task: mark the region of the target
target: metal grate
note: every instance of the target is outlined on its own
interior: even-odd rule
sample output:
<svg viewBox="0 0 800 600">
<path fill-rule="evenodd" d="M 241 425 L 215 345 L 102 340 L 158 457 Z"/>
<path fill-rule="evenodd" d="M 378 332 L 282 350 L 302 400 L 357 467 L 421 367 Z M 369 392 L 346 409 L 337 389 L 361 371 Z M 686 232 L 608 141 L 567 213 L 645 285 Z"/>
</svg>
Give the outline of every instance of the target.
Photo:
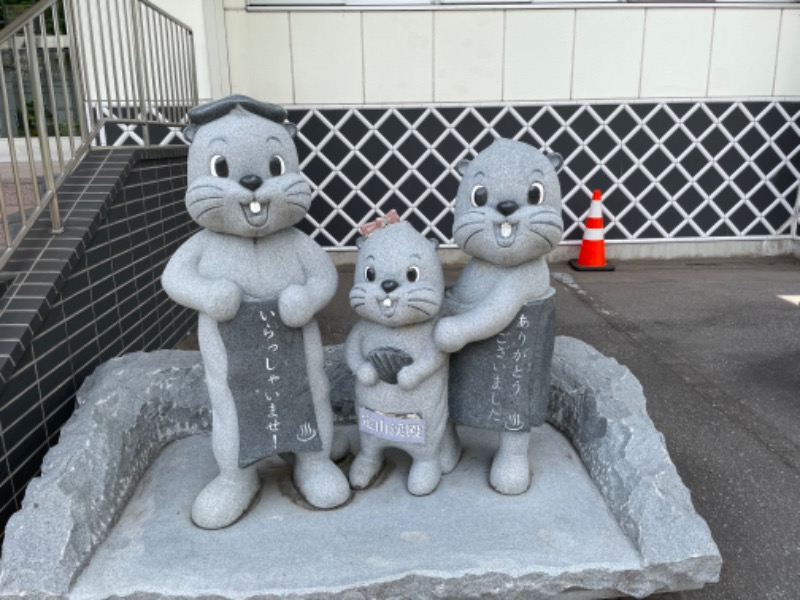
<svg viewBox="0 0 800 600">
<path fill-rule="evenodd" d="M 452 215 L 451 204 L 459 181 L 453 166 L 488 146 L 495 137 L 519 139 L 540 148 L 561 153 L 567 161 L 561 174 L 566 243 L 579 243 L 592 189 L 603 189 L 606 239 L 624 242 L 709 238 L 789 237 L 794 233 L 800 169 L 800 102 L 759 101 L 606 104 L 583 103 L 455 107 L 451 106 L 394 107 L 291 108 L 289 118 L 299 126 L 297 141 L 302 170 L 314 186 L 317 196 L 303 228 L 325 247 L 352 248 L 358 223 L 394 208 L 420 230 L 448 244 L 451 240 Z"/>
</svg>

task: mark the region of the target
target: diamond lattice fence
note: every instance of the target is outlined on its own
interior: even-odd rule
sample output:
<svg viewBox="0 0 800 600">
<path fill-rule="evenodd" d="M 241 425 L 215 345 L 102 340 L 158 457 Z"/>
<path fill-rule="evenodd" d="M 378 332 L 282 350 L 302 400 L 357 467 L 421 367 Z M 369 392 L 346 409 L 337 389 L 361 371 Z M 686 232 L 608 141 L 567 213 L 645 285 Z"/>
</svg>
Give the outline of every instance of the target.
<svg viewBox="0 0 800 600">
<path fill-rule="evenodd" d="M 567 161 L 561 174 L 566 243 L 579 243 L 592 189 L 602 189 L 607 241 L 659 241 L 684 238 L 784 238 L 793 235 L 800 169 L 800 102 L 712 102 L 474 106 L 470 107 L 433 106 L 392 108 L 293 108 L 289 118 L 300 127 L 297 141 L 303 171 L 316 189 L 317 197 L 303 228 L 326 247 L 352 247 L 358 224 L 394 208 L 420 230 L 448 244 L 451 239 L 451 204 L 459 181 L 453 165 L 487 147 L 496 136 L 518 139 L 547 150 L 560 152 Z"/>
<path fill-rule="evenodd" d="M 314 187 L 316 198 L 302 228 L 326 248 L 353 248 L 359 224 L 394 208 L 421 231 L 447 244 L 451 243 L 452 203 L 459 181 L 454 165 L 487 147 L 496 136 L 517 139 L 563 155 L 566 162 L 561 174 L 566 243 L 580 243 L 592 190 L 601 189 L 604 198 L 605 238 L 611 242 L 659 241 L 681 239 L 797 238 L 800 167 L 800 102 L 759 101 L 602 104 L 588 103 L 474 106 L 290 108 L 288 118 L 298 126 L 297 144 L 303 171 Z M 101 145 L 142 145 L 142 126 L 124 123 L 129 116 L 117 110 L 104 116 L 120 121 L 108 124 L 98 140 Z M 179 126 L 151 125 L 152 145 L 184 143 Z M 153 116 L 160 121 L 167 120 L 156 110 Z"/>
</svg>

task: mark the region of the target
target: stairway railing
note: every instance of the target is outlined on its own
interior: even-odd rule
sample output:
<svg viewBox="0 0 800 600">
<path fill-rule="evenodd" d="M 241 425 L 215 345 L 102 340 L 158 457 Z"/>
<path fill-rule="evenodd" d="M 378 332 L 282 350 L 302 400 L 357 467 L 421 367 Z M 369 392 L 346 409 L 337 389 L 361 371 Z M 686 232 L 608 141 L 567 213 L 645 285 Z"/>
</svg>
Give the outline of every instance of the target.
<svg viewBox="0 0 800 600">
<path fill-rule="evenodd" d="M 64 178 L 70 173 L 92 146 L 142 145 L 148 146 L 181 141 L 180 131 L 188 109 L 198 103 L 192 30 L 146 0 L 41 0 L 0 32 L 0 106 L 3 110 L 0 131 L 0 270 L 41 214 L 48 210 L 54 235 L 62 230 L 57 190 Z"/>
</svg>

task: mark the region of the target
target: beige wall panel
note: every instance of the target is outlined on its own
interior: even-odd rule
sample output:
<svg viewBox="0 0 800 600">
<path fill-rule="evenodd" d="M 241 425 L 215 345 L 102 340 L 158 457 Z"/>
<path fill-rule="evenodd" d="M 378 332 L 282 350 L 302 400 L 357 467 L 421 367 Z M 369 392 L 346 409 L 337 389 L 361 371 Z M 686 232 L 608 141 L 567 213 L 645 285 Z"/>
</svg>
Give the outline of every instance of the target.
<svg viewBox="0 0 800 600">
<path fill-rule="evenodd" d="M 433 101 L 433 14 L 429 12 L 367 12 L 363 14 L 365 99 L 366 103 L 429 102 Z"/>
<path fill-rule="evenodd" d="M 679 97 L 704 96 L 706 92 L 713 26 L 713 9 L 648 9 L 646 17 L 644 51 L 642 67 L 641 97 Z"/>
<path fill-rule="evenodd" d="M 502 101 L 503 11 L 442 11 L 435 13 L 434 88 L 434 100 L 442 102 Z"/>
<path fill-rule="evenodd" d="M 290 54 L 289 47 L 289 22 L 287 13 L 247 13 L 240 11 L 227 11 L 226 19 L 231 86 L 231 93 L 239 93 L 248 95 L 263 101 L 279 103 L 293 103 Z"/>
<path fill-rule="evenodd" d="M 296 12 L 290 14 L 294 82 L 295 88 L 295 102 L 301 104 L 313 103 L 317 104 L 362 103 L 364 99 L 363 70 L 361 31 L 361 14 L 357 12 Z"/>
<path fill-rule="evenodd" d="M 195 56 L 195 65 L 197 77 L 199 98 L 208 100 L 212 97 L 212 87 L 217 87 L 212 85 L 212 72 L 210 59 L 215 59 L 209 56 L 209 49 L 215 45 L 215 39 L 209 39 L 207 32 L 206 16 L 203 2 L 188 2 L 177 0 L 153 0 L 154 4 L 191 28 L 193 33 Z"/>
<path fill-rule="evenodd" d="M 716 13 L 709 79 L 708 96 L 750 96 L 771 95 L 773 91 L 778 37 L 781 11 L 777 9 L 726 9 L 718 8 Z"/>
<path fill-rule="evenodd" d="M 566 99 L 570 97 L 573 53 L 574 10 L 529 10 L 525 11 L 508 11 L 506 15 L 505 38 L 504 99 L 512 101 L 529 101 Z"/>
<path fill-rule="evenodd" d="M 792 9 L 784 9 L 782 19 L 780 37 L 780 44 L 778 54 L 774 94 L 779 95 L 791 95 L 800 96 L 800 10 Z"/>
<path fill-rule="evenodd" d="M 573 98 L 580 99 L 607 98 L 636 98 L 639 91 L 645 9 L 590 9 L 577 11 L 576 22 L 574 70 L 572 92 Z"/>
</svg>

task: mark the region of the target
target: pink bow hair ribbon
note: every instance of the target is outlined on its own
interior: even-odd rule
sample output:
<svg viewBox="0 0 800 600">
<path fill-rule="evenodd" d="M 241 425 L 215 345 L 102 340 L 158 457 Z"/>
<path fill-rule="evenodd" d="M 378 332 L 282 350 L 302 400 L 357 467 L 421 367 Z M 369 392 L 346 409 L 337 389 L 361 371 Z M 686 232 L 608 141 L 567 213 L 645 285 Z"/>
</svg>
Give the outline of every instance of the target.
<svg viewBox="0 0 800 600">
<path fill-rule="evenodd" d="M 392 209 L 386 214 L 372 221 L 362 224 L 359 229 L 361 233 L 364 237 L 368 237 L 378 230 L 392 224 L 400 222 L 400 217 L 396 210 Z"/>
</svg>

